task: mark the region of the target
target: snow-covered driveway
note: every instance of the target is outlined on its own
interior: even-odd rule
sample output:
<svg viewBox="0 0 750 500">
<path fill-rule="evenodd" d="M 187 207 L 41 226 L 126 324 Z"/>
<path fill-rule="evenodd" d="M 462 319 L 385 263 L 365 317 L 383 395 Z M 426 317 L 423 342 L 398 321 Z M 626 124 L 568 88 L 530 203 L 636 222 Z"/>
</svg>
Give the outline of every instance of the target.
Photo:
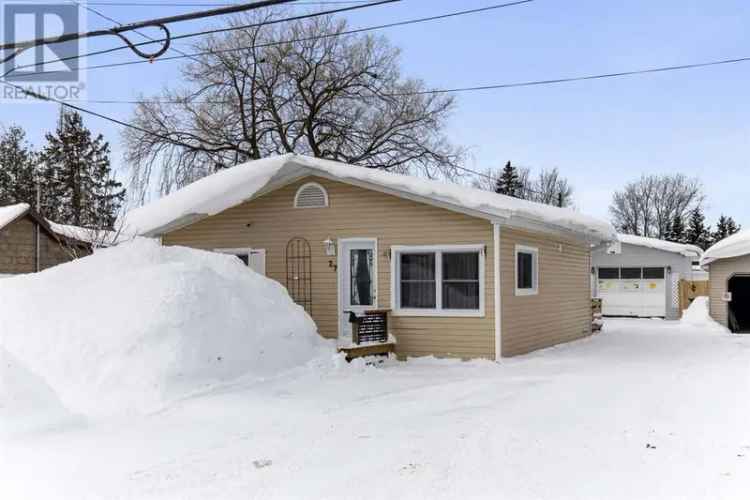
<svg viewBox="0 0 750 500">
<path fill-rule="evenodd" d="M 552 499 L 747 498 L 750 494 L 750 337 L 731 336 L 706 323 L 684 324 L 652 320 L 607 320 L 604 332 L 592 338 L 497 364 L 486 362 L 463 363 L 429 360 L 387 364 L 381 367 L 305 368 L 276 379 L 225 388 L 175 404 L 154 415 L 16 438 L 0 444 L 0 497 L 5 499 L 84 498 L 108 499 L 389 498 L 475 498 Z"/>
</svg>

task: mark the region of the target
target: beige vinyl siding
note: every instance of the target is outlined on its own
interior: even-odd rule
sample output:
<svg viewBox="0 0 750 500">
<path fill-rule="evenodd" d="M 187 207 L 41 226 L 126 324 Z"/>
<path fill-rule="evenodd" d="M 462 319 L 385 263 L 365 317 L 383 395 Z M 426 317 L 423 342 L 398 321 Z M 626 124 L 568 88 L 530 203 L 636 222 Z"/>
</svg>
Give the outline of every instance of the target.
<svg viewBox="0 0 750 500">
<path fill-rule="evenodd" d="M 709 304 L 710 314 L 713 319 L 725 326 L 728 327 L 728 304 L 723 299 L 724 293 L 728 291 L 728 281 L 734 274 L 750 274 L 750 255 L 741 257 L 719 260 L 711 263 L 709 267 Z"/>
<path fill-rule="evenodd" d="M 503 356 L 512 356 L 584 337 L 591 334 L 590 263 L 590 249 L 584 243 L 502 227 L 501 231 L 502 347 Z M 539 289 L 537 295 L 515 296 L 515 245 L 538 248 L 539 271 L 538 276 Z"/>
<path fill-rule="evenodd" d="M 391 293 L 389 249 L 394 245 L 480 244 L 486 246 L 485 265 L 485 317 L 391 317 L 391 329 L 398 339 L 397 352 L 400 356 L 441 355 L 466 358 L 481 357 L 494 358 L 493 241 L 492 225 L 488 221 L 346 184 L 311 176 L 258 198 L 164 236 L 163 243 L 170 245 L 181 245 L 205 249 L 249 247 L 266 250 L 266 271 L 268 276 L 286 285 L 286 266 L 285 251 L 287 243 L 292 237 L 302 237 L 309 241 L 312 254 L 312 316 L 323 336 L 334 339 L 338 334 L 338 318 L 336 257 L 326 257 L 323 242 L 328 238 L 377 238 L 378 252 L 378 307 L 391 308 Z M 329 207 L 301 209 L 293 208 L 295 193 L 300 186 L 311 181 L 319 182 L 328 191 Z"/>
</svg>

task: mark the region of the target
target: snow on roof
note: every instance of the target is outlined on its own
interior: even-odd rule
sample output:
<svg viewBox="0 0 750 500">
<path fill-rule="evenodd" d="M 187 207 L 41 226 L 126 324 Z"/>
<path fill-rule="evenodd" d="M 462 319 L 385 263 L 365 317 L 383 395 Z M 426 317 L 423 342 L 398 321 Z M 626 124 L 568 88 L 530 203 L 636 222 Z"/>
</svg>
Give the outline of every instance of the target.
<svg viewBox="0 0 750 500">
<path fill-rule="evenodd" d="M 728 258 L 739 257 L 750 254 L 750 230 L 743 230 L 728 237 L 718 242 L 705 251 L 701 260 L 701 265 L 707 265 L 714 261 Z"/>
<path fill-rule="evenodd" d="M 609 223 L 571 210 L 518 199 L 474 188 L 412 176 L 398 174 L 326 160 L 293 154 L 288 154 L 249 162 L 206 177 L 162 198 L 126 214 L 124 222 L 127 233 L 146 235 L 159 235 L 169 231 L 182 221 L 184 225 L 205 216 L 214 215 L 249 200 L 273 187 L 307 175 L 318 175 L 345 182 L 377 187 L 397 194 L 420 198 L 425 201 L 473 212 L 490 219 L 509 219 L 541 224 L 560 230 L 576 232 L 593 241 L 616 240 L 616 232 Z"/>
<path fill-rule="evenodd" d="M 96 245 L 97 246 L 108 246 L 114 243 L 117 238 L 117 233 L 113 231 L 94 229 L 71 225 L 60 224 L 47 219 L 46 220 L 49 225 L 51 230 L 59 235 L 82 242 Z"/>
<path fill-rule="evenodd" d="M 0 230 L 12 222 L 26 213 L 30 209 L 30 205 L 26 203 L 19 203 L 17 204 L 0 207 Z"/>
<path fill-rule="evenodd" d="M 622 243 L 650 248 L 663 251 L 680 254 L 687 257 L 700 257 L 704 252 L 698 247 L 693 245 L 671 242 L 654 238 L 645 237 L 626 234 L 618 234 L 618 238 Z"/>
</svg>

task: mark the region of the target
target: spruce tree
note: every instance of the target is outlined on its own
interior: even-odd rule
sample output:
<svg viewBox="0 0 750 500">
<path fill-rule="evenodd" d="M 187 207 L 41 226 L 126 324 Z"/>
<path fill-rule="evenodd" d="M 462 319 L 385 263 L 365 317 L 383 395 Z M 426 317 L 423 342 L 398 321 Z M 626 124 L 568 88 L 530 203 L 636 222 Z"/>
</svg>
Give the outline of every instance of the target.
<svg viewBox="0 0 750 500">
<path fill-rule="evenodd" d="M 496 183 L 495 193 L 497 193 L 519 198 L 524 196 L 522 192 L 521 194 L 522 185 L 516 168 L 512 166 L 510 161 L 508 161 Z"/>
<path fill-rule="evenodd" d="M 686 243 L 695 245 L 705 250 L 711 245 L 711 235 L 710 228 L 705 226 L 705 217 L 701 208 L 697 206 L 691 213 L 686 235 Z"/>
<path fill-rule="evenodd" d="M 11 204 L 25 202 L 34 205 L 36 196 L 36 154 L 26 140 L 24 130 L 16 126 L 11 126 L 0 134 L 0 204 Z"/>
<path fill-rule="evenodd" d="M 101 134 L 93 139 L 91 132 L 84 126 L 80 113 L 62 113 L 57 129 L 54 134 L 50 133 L 46 135 L 47 144 L 41 153 L 41 177 L 44 185 L 42 206 L 44 215 L 57 222 L 92 228 L 111 228 L 114 224 L 119 209 L 124 199 L 125 191 L 120 183 L 113 178 L 109 159 L 110 147 Z"/>
<path fill-rule="evenodd" d="M 673 219 L 671 222 L 668 230 L 666 239 L 673 242 L 680 243 L 684 243 L 686 239 L 686 229 L 683 220 L 682 216 L 678 214 Z"/>
<path fill-rule="evenodd" d="M 735 222 L 732 217 L 727 217 L 722 214 L 719 219 L 716 226 L 716 230 L 712 234 L 712 243 L 715 243 L 724 239 L 739 231 L 741 228 Z"/>
</svg>

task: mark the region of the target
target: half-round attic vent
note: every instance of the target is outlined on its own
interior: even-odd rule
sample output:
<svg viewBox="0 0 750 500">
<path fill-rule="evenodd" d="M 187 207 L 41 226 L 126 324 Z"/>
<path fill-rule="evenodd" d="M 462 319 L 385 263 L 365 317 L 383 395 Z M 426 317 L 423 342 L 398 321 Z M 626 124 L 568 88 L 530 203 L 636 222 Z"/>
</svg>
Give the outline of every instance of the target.
<svg viewBox="0 0 750 500">
<path fill-rule="evenodd" d="M 294 204 L 295 208 L 322 208 L 328 206 L 328 196 L 324 187 L 317 183 L 312 182 L 303 185 L 299 188 L 295 196 Z"/>
</svg>

